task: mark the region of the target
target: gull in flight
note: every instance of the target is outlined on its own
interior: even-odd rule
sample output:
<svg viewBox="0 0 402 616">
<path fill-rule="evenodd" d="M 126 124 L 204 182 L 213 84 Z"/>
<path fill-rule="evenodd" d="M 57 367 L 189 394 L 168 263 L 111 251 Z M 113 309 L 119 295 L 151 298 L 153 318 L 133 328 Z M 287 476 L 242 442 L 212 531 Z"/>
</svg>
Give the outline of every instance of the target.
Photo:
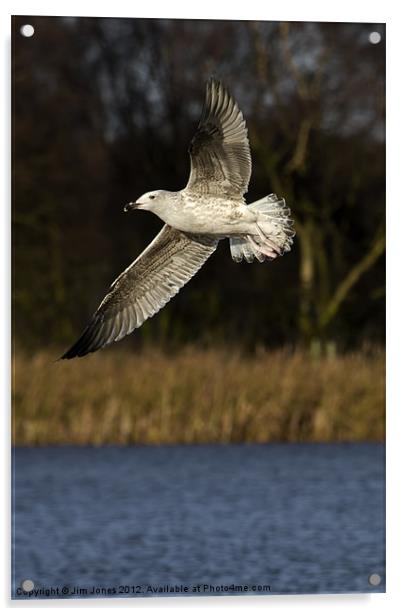
<svg viewBox="0 0 402 616">
<path fill-rule="evenodd" d="M 137 258 L 114 282 L 79 339 L 60 359 L 69 359 L 88 354 L 123 338 L 160 310 L 198 271 L 215 250 L 220 240 L 229 238 L 231 254 L 234 262 L 271 259 L 290 250 L 294 233 L 285 200 L 271 194 L 247 206 L 244 198 L 251 174 L 251 158 L 246 124 L 238 105 L 220 81 L 212 78 L 207 82 L 205 102 L 198 126 L 189 148 L 191 171 L 186 187 L 180 191 L 152 190 L 125 206 L 125 211 L 146 210 L 153 212 L 165 223 L 158 235 Z"/>
</svg>

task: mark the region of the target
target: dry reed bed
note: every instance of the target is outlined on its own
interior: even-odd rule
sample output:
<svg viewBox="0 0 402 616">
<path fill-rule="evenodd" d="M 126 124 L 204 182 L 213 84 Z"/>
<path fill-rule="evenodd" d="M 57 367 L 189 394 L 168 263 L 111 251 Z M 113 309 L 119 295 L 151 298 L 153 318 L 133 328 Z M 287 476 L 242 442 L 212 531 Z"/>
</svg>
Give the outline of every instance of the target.
<svg viewBox="0 0 402 616">
<path fill-rule="evenodd" d="M 261 352 L 254 356 L 245 356 L 227 351 L 186 349 L 174 355 L 148 350 L 137 355 L 108 350 L 80 360 L 54 363 L 54 357 L 49 353 L 41 353 L 31 356 L 18 352 L 14 358 L 13 399 L 13 443 L 20 445 L 70 444 L 154 444 L 218 442 L 323 441 L 384 440 L 384 353 L 380 351 L 371 354 L 355 353 L 332 358 L 314 359 L 302 351 Z"/>
</svg>

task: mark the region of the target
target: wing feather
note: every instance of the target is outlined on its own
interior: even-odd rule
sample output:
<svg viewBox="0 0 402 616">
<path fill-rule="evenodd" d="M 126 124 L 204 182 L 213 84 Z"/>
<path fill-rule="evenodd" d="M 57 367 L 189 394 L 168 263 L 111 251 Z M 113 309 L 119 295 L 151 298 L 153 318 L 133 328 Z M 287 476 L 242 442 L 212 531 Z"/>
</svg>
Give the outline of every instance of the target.
<svg viewBox="0 0 402 616">
<path fill-rule="evenodd" d="M 141 326 L 144 321 L 159 311 L 196 273 L 216 248 L 218 239 L 184 233 L 165 225 L 152 242 L 134 262 L 116 279 L 79 339 L 60 359 L 66 359 L 86 355 L 122 338 Z"/>
<path fill-rule="evenodd" d="M 185 191 L 199 194 L 224 195 L 241 198 L 247 190 L 251 172 L 251 158 L 246 125 L 242 114 L 236 103 L 221 82 L 211 78 L 207 83 L 204 106 L 198 127 L 189 147 L 191 166 L 190 176 Z"/>
</svg>

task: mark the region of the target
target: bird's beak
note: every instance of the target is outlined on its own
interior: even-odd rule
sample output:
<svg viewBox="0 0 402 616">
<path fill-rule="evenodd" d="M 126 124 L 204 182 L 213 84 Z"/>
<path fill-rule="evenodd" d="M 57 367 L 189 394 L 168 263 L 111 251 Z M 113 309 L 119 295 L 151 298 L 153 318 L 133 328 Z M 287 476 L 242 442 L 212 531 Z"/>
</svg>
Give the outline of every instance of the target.
<svg viewBox="0 0 402 616">
<path fill-rule="evenodd" d="M 124 206 L 124 212 L 129 212 L 127 211 L 133 210 L 137 208 L 139 204 L 136 202 L 130 202 Z"/>
</svg>

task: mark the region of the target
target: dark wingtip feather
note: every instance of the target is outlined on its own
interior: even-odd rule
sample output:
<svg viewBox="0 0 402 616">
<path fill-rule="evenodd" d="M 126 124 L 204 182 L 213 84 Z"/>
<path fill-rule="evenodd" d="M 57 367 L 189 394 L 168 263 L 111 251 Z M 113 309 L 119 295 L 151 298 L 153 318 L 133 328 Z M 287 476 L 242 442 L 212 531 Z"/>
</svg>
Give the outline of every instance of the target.
<svg viewBox="0 0 402 616">
<path fill-rule="evenodd" d="M 105 346 L 105 342 L 94 340 L 96 339 L 98 320 L 96 319 L 90 323 L 79 338 L 58 360 L 72 359 L 76 357 L 82 357 L 99 349 Z"/>
<path fill-rule="evenodd" d="M 207 82 L 210 86 L 218 88 L 221 87 L 225 89 L 225 85 L 221 78 L 216 74 L 212 73 L 210 77 L 208 78 Z"/>
<path fill-rule="evenodd" d="M 61 360 L 72 359 L 76 357 L 81 357 L 91 352 L 97 350 L 92 348 L 92 350 L 87 347 L 83 346 L 83 339 L 82 341 L 83 336 L 81 336 L 74 345 L 73 345 L 58 359 Z"/>
</svg>

